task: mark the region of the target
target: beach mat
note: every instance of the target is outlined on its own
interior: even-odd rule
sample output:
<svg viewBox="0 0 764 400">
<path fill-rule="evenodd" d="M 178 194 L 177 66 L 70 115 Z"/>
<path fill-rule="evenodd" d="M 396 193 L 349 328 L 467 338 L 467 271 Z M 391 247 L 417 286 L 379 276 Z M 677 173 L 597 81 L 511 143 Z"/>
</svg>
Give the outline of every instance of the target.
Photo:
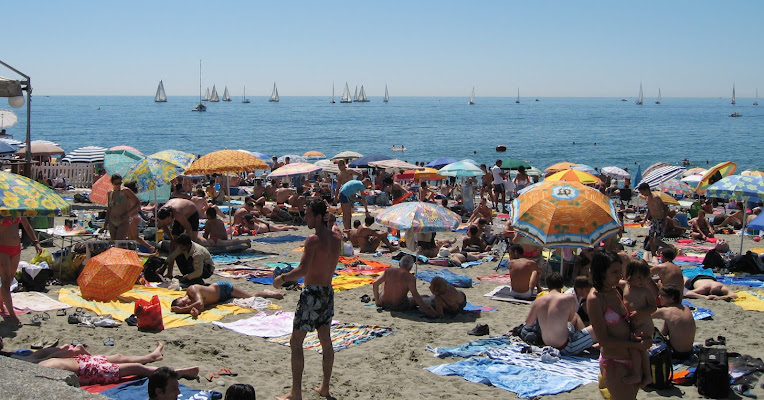
<svg viewBox="0 0 764 400">
<path fill-rule="evenodd" d="M 499 309 L 495 307 L 483 306 L 475 305 L 470 302 L 467 302 L 463 310 L 465 312 L 493 312 L 498 310 Z"/>
<path fill-rule="evenodd" d="M 255 242 L 271 244 L 277 244 L 298 241 L 303 241 L 307 238 L 305 236 L 289 234 L 288 235 L 269 237 L 256 237 L 252 240 Z"/>
<path fill-rule="evenodd" d="M 764 292 L 760 291 L 756 292 L 750 291 L 736 291 L 738 298 L 733 299 L 733 303 L 746 310 L 759 311 L 764 311 Z"/>
<path fill-rule="evenodd" d="M 273 314 L 268 314 L 264 312 L 259 312 L 254 316 L 229 323 L 213 321 L 212 324 L 245 335 L 267 338 L 287 335 L 291 335 L 293 328 L 294 312 L 279 311 Z M 340 321 L 333 321 L 332 324 L 338 324 Z"/>
<path fill-rule="evenodd" d="M 71 306 L 53 299 L 39 292 L 19 292 L 15 293 L 12 293 L 12 297 L 15 310 L 20 311 L 42 312 L 71 308 Z"/>
<path fill-rule="evenodd" d="M 441 277 L 456 288 L 468 288 L 473 286 L 473 282 L 471 278 L 465 275 L 459 275 L 447 269 L 443 269 L 439 271 L 424 270 L 419 271 L 416 275 L 417 279 L 430 282 L 436 277 Z"/>
<path fill-rule="evenodd" d="M 335 352 L 363 343 L 372 339 L 389 335 L 395 332 L 392 328 L 374 325 L 363 325 L 348 323 L 339 323 L 331 327 L 331 337 L 333 348 Z M 303 349 L 312 349 L 322 354 L 321 344 L 315 331 L 307 334 L 303 344 Z M 291 338 L 291 333 L 283 336 L 269 338 L 266 341 L 279 344 L 284 346 L 288 346 Z"/>
<path fill-rule="evenodd" d="M 138 380 L 126 383 L 110 389 L 100 392 L 100 394 L 109 398 L 120 400 L 146 400 L 148 393 L 148 378 L 143 378 Z M 182 384 L 179 384 L 180 394 L 177 399 L 180 400 L 205 400 L 222 399 L 224 395 L 220 392 L 192 389 Z"/>
<path fill-rule="evenodd" d="M 219 320 L 228 315 L 254 312 L 253 310 L 240 307 L 230 304 L 219 304 L 212 308 L 207 308 L 200 314 L 198 319 L 194 319 L 188 314 L 177 314 L 170 311 L 172 300 L 185 295 L 185 291 L 174 291 L 162 288 L 152 288 L 135 285 L 133 289 L 120 295 L 117 300 L 106 302 L 99 302 L 82 298 L 79 289 L 60 289 L 58 296 L 60 301 L 75 307 L 81 307 L 99 315 L 111 314 L 113 318 L 124 322 L 128 317 L 134 313 L 134 302 L 138 299 L 149 301 L 154 295 L 158 295 L 162 308 L 163 322 L 165 329 L 174 328 Z"/>
<path fill-rule="evenodd" d="M 506 273 L 507 274 L 493 274 L 485 276 L 479 276 L 475 278 L 482 281 L 487 281 L 508 284 L 512 283 L 511 282 L 510 274 Z"/>
<path fill-rule="evenodd" d="M 715 315 L 713 311 L 709 309 L 697 307 L 687 300 L 682 300 L 682 304 L 690 308 L 693 316 L 694 320 L 701 320 L 713 317 Z"/>
</svg>

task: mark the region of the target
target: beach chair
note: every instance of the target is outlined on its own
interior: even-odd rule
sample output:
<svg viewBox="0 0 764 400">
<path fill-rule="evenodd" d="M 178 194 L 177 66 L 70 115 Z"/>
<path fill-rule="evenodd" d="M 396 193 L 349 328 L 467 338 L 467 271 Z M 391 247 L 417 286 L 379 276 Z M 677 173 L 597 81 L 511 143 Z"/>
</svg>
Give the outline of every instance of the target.
<svg viewBox="0 0 764 400">
<path fill-rule="evenodd" d="M 619 197 L 622 208 L 624 205 L 628 205 L 631 201 L 633 196 L 633 192 L 631 188 L 624 188 L 619 190 Z"/>
</svg>

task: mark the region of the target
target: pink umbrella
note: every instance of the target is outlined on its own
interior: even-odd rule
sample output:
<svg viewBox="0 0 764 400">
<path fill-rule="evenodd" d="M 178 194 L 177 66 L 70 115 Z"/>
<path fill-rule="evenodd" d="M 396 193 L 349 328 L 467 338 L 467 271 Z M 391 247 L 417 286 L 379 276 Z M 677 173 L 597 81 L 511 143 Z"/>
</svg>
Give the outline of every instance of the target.
<svg viewBox="0 0 764 400">
<path fill-rule="evenodd" d="M 143 153 L 133 147 L 125 145 L 117 145 L 119 146 L 115 146 L 108 149 L 111 150 L 128 150 L 140 155 L 143 155 Z"/>
</svg>

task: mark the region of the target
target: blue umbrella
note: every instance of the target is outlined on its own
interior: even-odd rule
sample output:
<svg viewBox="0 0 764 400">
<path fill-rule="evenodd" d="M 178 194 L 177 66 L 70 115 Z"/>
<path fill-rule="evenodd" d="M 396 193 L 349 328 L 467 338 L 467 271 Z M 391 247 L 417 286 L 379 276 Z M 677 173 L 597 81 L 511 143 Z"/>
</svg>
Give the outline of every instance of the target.
<svg viewBox="0 0 764 400">
<path fill-rule="evenodd" d="M 706 192 L 706 197 L 714 197 L 745 201 L 757 201 L 764 197 L 764 178 L 756 176 L 731 175 L 726 177 L 707 187 Z M 746 211 L 746 207 L 743 207 L 743 217 L 742 221 L 744 222 L 743 231 L 745 231 Z M 740 251 L 742 255 L 743 239 L 741 236 Z"/>
<path fill-rule="evenodd" d="M 347 197 L 352 196 L 361 191 L 365 189 L 365 185 L 361 181 L 355 180 L 351 180 L 342 185 L 340 189 L 340 193 Z"/>
<path fill-rule="evenodd" d="M 425 167 L 433 168 L 435 169 L 439 169 L 449 164 L 456 163 L 454 162 L 460 161 L 450 157 L 441 157 L 425 165 Z"/>
<path fill-rule="evenodd" d="M 747 228 L 751 230 L 764 230 L 764 213 L 762 213 L 748 224 Z"/>
<path fill-rule="evenodd" d="M 367 168 L 369 167 L 368 163 L 370 162 L 388 160 L 392 158 L 386 155 L 378 154 L 370 154 L 356 159 L 350 162 L 348 166 L 352 168 Z"/>
<path fill-rule="evenodd" d="M 13 146 L 12 146 L 6 142 L 0 141 L 0 154 L 10 154 L 16 152 L 17 150 L 18 149 Z"/>
<path fill-rule="evenodd" d="M 572 169 L 585 172 L 596 175 L 598 175 L 598 174 L 595 168 L 591 166 L 584 164 L 579 164 L 577 165 L 572 167 Z"/>
<path fill-rule="evenodd" d="M 633 189 L 636 189 L 637 188 L 639 183 L 638 181 L 639 179 L 642 175 L 642 171 L 641 164 L 638 164 L 636 174 L 632 175 L 633 177 L 632 183 L 633 187 Z"/>
</svg>

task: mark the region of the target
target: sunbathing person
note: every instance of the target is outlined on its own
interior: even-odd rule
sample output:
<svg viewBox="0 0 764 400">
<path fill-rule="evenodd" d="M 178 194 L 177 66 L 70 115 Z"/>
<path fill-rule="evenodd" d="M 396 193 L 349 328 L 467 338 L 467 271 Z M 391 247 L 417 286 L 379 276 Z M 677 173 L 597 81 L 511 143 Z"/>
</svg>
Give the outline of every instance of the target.
<svg viewBox="0 0 764 400">
<path fill-rule="evenodd" d="M 742 225 L 743 217 L 743 202 L 736 202 L 736 211 L 732 214 L 728 216 L 718 216 L 714 219 L 713 224 L 718 227 L 730 226 L 734 229 L 741 229 Z"/>
<path fill-rule="evenodd" d="M 661 289 L 659 294 L 662 306 L 652 314 L 652 318 L 664 319 L 664 324 L 660 332 L 668 338 L 668 344 L 672 354 L 672 358 L 684 361 L 690 358 L 693 353 L 693 345 L 696 328 L 696 324 L 690 308 L 681 303 L 682 296 L 680 287 L 672 285 L 666 285 Z"/>
<path fill-rule="evenodd" d="M 208 208 L 205 212 L 207 218 L 206 220 L 203 237 L 206 241 L 205 246 L 212 247 L 223 247 L 240 244 L 246 244 L 251 248 L 251 243 L 249 239 L 228 239 L 228 235 L 223 221 L 217 218 L 217 214 L 214 208 Z"/>
<path fill-rule="evenodd" d="M 510 245 L 509 258 L 509 271 L 511 283 L 511 288 L 510 295 L 516 298 L 527 300 L 533 297 L 533 289 L 536 288 L 538 293 L 542 291 L 540 283 L 540 275 L 542 272 L 535 261 L 523 258 L 523 246 L 516 244 Z"/>
<path fill-rule="evenodd" d="M 462 240 L 462 247 L 465 251 L 482 252 L 490 250 L 490 246 L 487 245 L 481 236 L 479 232 L 479 227 L 476 225 L 471 225 L 468 230 L 467 234 Z"/>
<path fill-rule="evenodd" d="M 400 311 L 405 311 L 410 310 L 417 306 L 426 314 L 430 316 L 436 316 L 435 310 L 428 304 L 423 299 L 418 293 L 416 285 L 416 278 L 410 273 L 414 263 L 414 259 L 411 255 L 406 255 L 399 261 L 399 267 L 391 267 L 386 270 L 373 282 L 372 286 L 375 303 L 378 307 L 382 307 L 389 310 Z M 384 287 L 380 296 L 380 284 Z M 411 293 L 411 298 L 407 295 Z"/>
<path fill-rule="evenodd" d="M 733 290 L 721 283 L 717 281 L 715 277 L 707 275 L 698 275 L 693 278 L 684 278 L 684 289 L 685 287 L 684 297 L 689 298 L 697 298 L 711 300 L 722 300 L 729 301 L 737 297 Z"/>
<path fill-rule="evenodd" d="M 360 220 L 357 220 L 353 221 L 353 229 L 345 230 L 342 231 L 346 234 L 347 238 L 351 243 L 354 247 L 359 247 L 358 234 L 358 229 L 360 228 L 361 224 Z"/>
<path fill-rule="evenodd" d="M 387 237 L 387 231 L 378 231 L 370 228 L 374 221 L 374 217 L 366 215 L 365 220 L 365 224 L 357 229 L 357 235 L 358 245 L 362 253 L 375 253 L 380 244 L 383 243 L 387 246 L 389 250 L 394 251 L 398 250 L 400 248 L 391 244 Z"/>
<path fill-rule="evenodd" d="M 244 225 L 245 231 L 259 233 L 290 231 L 297 231 L 299 227 L 287 225 L 273 224 L 260 219 L 251 214 L 244 215 Z"/>
<path fill-rule="evenodd" d="M 651 275 L 659 275 L 658 289 L 664 285 L 671 284 L 681 288 L 684 282 L 682 271 L 680 267 L 673 263 L 673 261 L 677 254 L 675 249 L 671 247 L 665 247 L 661 249 L 661 254 L 663 263 L 652 267 L 650 270 Z"/>
<path fill-rule="evenodd" d="M 217 304 L 225 302 L 232 298 L 244 298 L 257 297 L 283 299 L 283 293 L 276 291 L 266 290 L 250 293 L 238 288 L 235 288 L 231 283 L 223 281 L 218 281 L 208 286 L 200 285 L 192 285 L 188 287 L 184 296 L 174 299 L 171 304 L 171 311 L 180 314 L 190 314 L 195 320 L 206 306 L 213 306 Z"/>
<path fill-rule="evenodd" d="M 442 277 L 434 277 L 430 284 L 430 291 L 434 296 L 430 297 L 434 311 L 435 317 L 441 317 L 447 314 L 452 315 L 457 314 L 463 310 L 467 303 L 466 295 L 463 291 L 457 290 L 454 286 L 449 283 Z"/>
</svg>

